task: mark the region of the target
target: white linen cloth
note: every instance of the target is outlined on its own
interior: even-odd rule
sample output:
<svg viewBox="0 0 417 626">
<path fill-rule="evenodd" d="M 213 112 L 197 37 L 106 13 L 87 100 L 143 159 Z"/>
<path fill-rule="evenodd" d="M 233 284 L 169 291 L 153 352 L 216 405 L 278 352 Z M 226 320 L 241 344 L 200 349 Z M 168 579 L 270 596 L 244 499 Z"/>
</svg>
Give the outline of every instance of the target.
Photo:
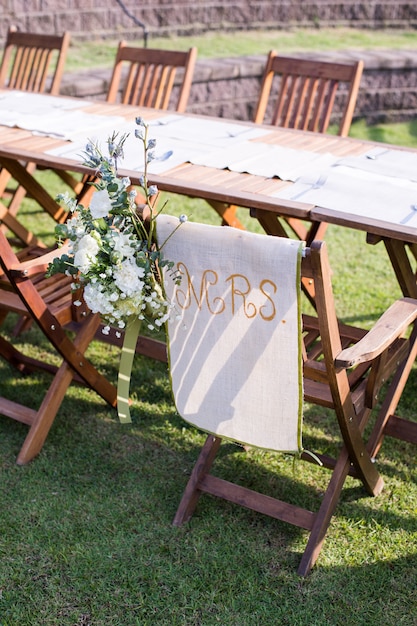
<svg viewBox="0 0 417 626">
<path fill-rule="evenodd" d="M 320 174 L 316 172 L 314 176 L 300 178 L 295 184 L 278 192 L 275 196 L 282 198 L 297 200 L 320 207 L 359 217 L 391 223 L 417 227 L 417 182 L 374 173 L 344 165 L 340 165 L 323 170 Z"/>
<path fill-rule="evenodd" d="M 84 147 L 90 134 L 102 128 L 108 133 L 109 129 L 117 130 L 117 126 L 124 123 L 124 118 L 117 116 L 96 115 L 78 109 L 88 108 L 92 103 L 79 99 L 64 98 L 42 94 L 26 92 L 12 91 L 0 93 L 0 125 L 15 127 L 30 131 L 34 134 L 40 134 L 68 140 L 74 140 L 81 135 L 83 139 Z"/>
<path fill-rule="evenodd" d="M 156 139 L 155 159 L 148 164 L 148 172 L 156 174 L 163 173 L 185 162 L 266 177 L 277 176 L 284 180 L 294 180 L 309 167 L 323 167 L 330 161 L 335 162 L 338 158 L 312 152 L 263 143 L 261 139 L 269 134 L 269 130 L 256 125 L 245 125 L 228 120 L 199 117 L 185 117 L 178 114 L 165 115 L 149 121 L 149 139 Z M 46 152 L 51 155 L 82 161 L 87 142 L 99 143 L 105 153 L 107 139 L 115 132 L 129 135 L 125 143 L 125 157 L 119 160 L 119 166 L 136 171 L 144 171 L 143 148 L 134 135 L 136 126 L 133 121 L 127 123 L 124 117 L 92 114 L 88 110 L 92 103 L 85 100 L 14 91 L 0 92 L 0 124 L 30 131 L 36 135 L 45 135 L 68 142 Z"/>
<path fill-rule="evenodd" d="M 338 164 L 367 171 L 375 174 L 392 177 L 417 181 L 417 153 L 406 150 L 390 149 L 385 146 L 376 146 L 362 155 L 354 157 L 346 157 L 340 160 Z"/>
<path fill-rule="evenodd" d="M 171 270 L 164 270 L 164 283 L 167 295 L 176 308 L 179 316 L 172 316 L 168 324 L 169 361 L 173 392 L 178 413 L 188 422 L 207 432 L 235 441 L 267 449 L 292 452 L 301 450 L 302 406 L 303 395 L 302 380 L 300 294 L 300 264 L 303 244 L 298 241 L 260 235 L 236 229 L 187 222 L 179 225 L 179 219 L 161 214 L 157 219 L 157 235 L 165 259 L 173 261 L 182 278 L 179 286 L 174 283 Z"/>
</svg>

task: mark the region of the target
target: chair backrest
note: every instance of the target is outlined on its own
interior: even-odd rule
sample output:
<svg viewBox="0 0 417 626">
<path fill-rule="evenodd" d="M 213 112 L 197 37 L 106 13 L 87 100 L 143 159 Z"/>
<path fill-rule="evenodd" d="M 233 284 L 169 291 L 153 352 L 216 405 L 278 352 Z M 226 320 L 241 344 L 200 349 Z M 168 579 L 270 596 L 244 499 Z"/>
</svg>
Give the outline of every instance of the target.
<svg viewBox="0 0 417 626">
<path fill-rule="evenodd" d="M 50 35 L 16 31 L 16 27 L 10 27 L 7 36 L 2 60 L 0 68 L 0 88 L 6 88 L 41 93 L 47 91 L 54 95 L 59 93 L 60 86 L 70 39 L 69 32 L 62 35 Z"/>
<path fill-rule="evenodd" d="M 197 49 L 193 47 L 186 52 L 134 47 L 128 46 L 123 40 L 119 44 L 107 97 L 107 101 L 115 103 L 121 90 L 121 103 L 160 109 L 166 109 L 171 108 L 179 112 L 184 112 L 187 106 L 197 54 Z M 174 91 L 175 81 L 178 70 L 183 70 L 182 78 L 178 80 L 178 95 Z M 122 73 L 126 65 L 128 74 Z"/>
<path fill-rule="evenodd" d="M 255 123 L 270 123 L 274 125 L 323 133 L 327 131 L 336 100 L 338 99 L 341 115 L 338 134 L 342 136 L 348 135 L 356 103 L 363 67 L 362 61 L 349 64 L 278 56 L 274 50 L 269 53 L 262 81 L 260 94 L 254 118 Z"/>
</svg>

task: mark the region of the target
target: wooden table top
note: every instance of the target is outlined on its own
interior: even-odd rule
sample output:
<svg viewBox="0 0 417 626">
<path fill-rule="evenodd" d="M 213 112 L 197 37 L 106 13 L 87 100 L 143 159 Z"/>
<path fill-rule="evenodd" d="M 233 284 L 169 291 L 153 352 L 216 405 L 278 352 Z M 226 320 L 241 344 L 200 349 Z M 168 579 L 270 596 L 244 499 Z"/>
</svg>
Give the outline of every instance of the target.
<svg viewBox="0 0 417 626">
<path fill-rule="evenodd" d="M 304 201 L 279 198 L 274 194 L 294 183 L 273 178 L 184 162 L 160 174 L 149 174 L 150 183 L 158 185 L 159 189 L 183 195 L 256 209 L 265 209 L 279 215 L 303 218 L 313 221 L 324 221 L 354 228 L 380 236 L 417 244 L 417 228 L 401 224 L 396 224 L 320 207 Z M 0 126 L 0 164 L 4 158 L 32 162 L 50 169 L 78 172 L 91 172 L 80 161 L 73 158 L 50 156 L 47 151 L 66 144 L 62 139 L 35 135 L 30 131 L 14 127 Z M 264 126 L 266 133 L 255 141 L 270 145 L 283 146 L 296 150 L 306 150 L 319 154 L 329 153 L 338 157 L 353 157 L 364 154 L 377 144 L 356 139 Z M 140 114 L 147 122 L 172 113 L 103 102 L 89 103 L 88 112 L 96 115 L 120 116 L 132 123 L 132 133 L 135 127 L 134 120 Z M 122 168 L 119 174 L 129 176 L 134 184 L 139 184 L 140 172 Z M 232 122 L 250 128 L 250 122 Z M 399 146 L 389 146 L 389 149 L 406 150 Z M 198 116 L 180 114 L 186 118 L 192 119 Z M 213 118 L 198 118 L 209 120 Z M 414 152 L 407 148 L 407 152 Z"/>
</svg>

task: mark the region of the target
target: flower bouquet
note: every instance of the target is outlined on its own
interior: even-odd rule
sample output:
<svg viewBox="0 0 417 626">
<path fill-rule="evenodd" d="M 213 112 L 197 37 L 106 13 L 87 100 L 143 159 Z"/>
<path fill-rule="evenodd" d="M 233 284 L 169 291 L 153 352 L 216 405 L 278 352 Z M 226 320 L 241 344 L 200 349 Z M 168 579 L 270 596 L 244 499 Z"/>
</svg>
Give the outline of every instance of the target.
<svg viewBox="0 0 417 626">
<path fill-rule="evenodd" d="M 99 313 L 104 323 L 103 332 L 109 334 L 112 328 L 118 337 L 124 334 L 118 381 L 118 411 L 120 422 L 130 422 L 129 399 L 130 374 L 138 335 L 143 323 L 152 331 L 161 328 L 168 319 L 173 308 L 165 296 L 160 277 L 160 270 L 164 265 L 172 268 L 173 264 L 162 258 L 162 246 L 158 247 L 155 235 L 155 222 L 157 214 L 155 207 L 158 190 L 155 186 L 148 186 L 147 165 L 154 157 L 155 141 L 147 138 L 149 128 L 142 118 L 137 118 L 135 135 L 143 144 L 145 160 L 144 172 L 140 180 L 145 199 L 139 211 L 137 201 L 137 191 L 132 188 L 130 179 L 119 177 L 117 173 L 118 162 L 123 156 L 123 147 L 128 135 L 119 136 L 115 132 L 108 140 L 108 155 L 103 154 L 98 144 L 87 143 L 84 163 L 96 171 L 95 188 L 89 207 L 85 207 L 67 194 L 61 194 L 57 197 L 71 213 L 66 223 L 57 225 L 55 231 L 58 242 L 69 241 L 68 251 L 53 260 L 48 269 L 48 275 L 63 273 L 74 277 L 73 290 L 82 292 L 85 303 L 93 313 Z M 81 301 L 75 301 L 76 305 L 81 306 Z"/>
</svg>

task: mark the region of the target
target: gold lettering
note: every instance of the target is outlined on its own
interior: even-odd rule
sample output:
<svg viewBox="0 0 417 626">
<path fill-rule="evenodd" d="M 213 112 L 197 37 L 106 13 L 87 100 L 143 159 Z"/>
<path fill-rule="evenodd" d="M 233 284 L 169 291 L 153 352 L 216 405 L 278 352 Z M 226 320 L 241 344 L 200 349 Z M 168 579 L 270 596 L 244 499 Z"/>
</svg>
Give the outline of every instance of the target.
<svg viewBox="0 0 417 626">
<path fill-rule="evenodd" d="M 211 314 L 216 315 L 222 313 L 225 309 L 226 306 L 224 300 L 220 296 L 214 297 L 211 304 L 209 297 L 209 286 L 218 284 L 218 275 L 215 271 L 211 270 L 205 270 L 202 277 L 201 284 L 201 301 L 202 303 L 203 294 L 205 294 L 207 306 Z M 209 276 L 213 276 L 212 280 L 209 279 Z"/>
<path fill-rule="evenodd" d="M 240 274 L 233 274 L 225 281 L 231 281 L 232 313 L 234 315 L 237 307 L 236 302 L 236 296 L 243 298 L 243 307 L 244 313 L 248 318 L 252 318 L 257 315 L 257 310 L 255 305 L 251 302 L 247 302 L 246 296 L 250 293 L 251 287 L 248 278 Z M 242 288 L 239 290 L 238 284 L 239 278 L 241 283 L 243 282 Z"/>
<path fill-rule="evenodd" d="M 200 282 L 198 295 L 196 290 L 195 277 L 191 276 L 186 265 L 178 261 L 177 266 L 178 273 L 181 277 L 181 287 L 176 289 L 175 296 L 178 306 L 183 309 L 188 309 L 194 301 L 198 309 L 202 311 L 204 301 L 211 315 L 218 315 L 226 311 L 226 303 L 224 298 L 216 293 L 215 287 L 219 282 L 219 276 L 216 271 L 209 269 L 204 270 Z M 269 279 L 262 279 L 259 285 L 259 290 L 267 300 L 258 309 L 255 303 L 249 299 L 252 287 L 248 278 L 241 274 L 233 274 L 224 280 L 231 284 L 230 306 L 232 315 L 236 314 L 239 306 L 243 306 L 244 315 L 249 319 L 253 318 L 258 314 L 266 321 L 270 321 L 275 318 L 277 312 L 273 297 L 277 292 L 277 285 Z"/>
<path fill-rule="evenodd" d="M 199 297 L 197 295 L 193 281 L 185 264 L 180 261 L 177 265 L 178 272 L 181 277 L 181 286 L 185 284 L 185 289 L 178 288 L 175 295 L 178 306 L 184 309 L 191 307 L 193 300 L 201 311 L 204 299 L 211 314 L 218 314 L 224 311 L 225 307 L 224 299 L 215 296 L 211 305 L 209 297 L 209 289 L 210 285 L 216 285 L 218 281 L 218 276 L 213 270 L 205 270 L 201 279 Z"/>
<path fill-rule="evenodd" d="M 277 292 L 277 288 L 276 284 L 271 281 L 267 279 L 261 281 L 259 286 L 260 290 L 270 303 L 272 307 L 272 310 L 270 314 L 265 313 L 264 309 L 268 306 L 265 304 L 260 307 L 259 312 L 262 318 L 267 321 L 271 321 L 276 315 L 276 308 L 274 303 L 269 292 L 265 288 L 267 284 L 272 285 L 272 290 L 274 294 Z"/>
<path fill-rule="evenodd" d="M 192 295 L 197 303 L 200 308 L 200 306 L 194 288 L 192 281 L 187 268 L 183 263 L 179 262 L 177 265 L 177 271 L 181 278 L 181 285 L 184 285 L 185 281 L 185 290 L 183 289 L 177 288 L 175 295 L 178 304 L 180 308 L 185 309 L 190 308 L 192 301 Z"/>
</svg>

